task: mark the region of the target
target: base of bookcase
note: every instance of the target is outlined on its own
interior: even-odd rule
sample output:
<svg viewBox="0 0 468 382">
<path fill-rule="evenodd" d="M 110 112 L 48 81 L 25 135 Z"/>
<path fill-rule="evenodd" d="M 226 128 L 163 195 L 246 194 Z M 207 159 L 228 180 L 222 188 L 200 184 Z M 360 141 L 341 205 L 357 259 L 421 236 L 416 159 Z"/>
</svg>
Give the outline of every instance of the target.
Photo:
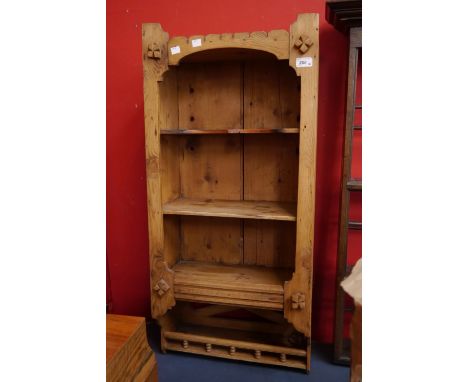
<svg viewBox="0 0 468 382">
<path fill-rule="evenodd" d="M 307 360 L 310 356 L 310 346 L 306 349 L 301 349 L 276 345 L 265 342 L 244 340 L 249 338 L 251 334 L 245 331 L 233 330 L 228 330 L 224 329 L 222 337 L 206 334 L 213 333 L 213 328 L 207 328 L 192 326 L 179 328 L 175 331 L 167 331 L 163 330 L 161 336 L 161 344 L 163 352 L 168 350 L 220 358 L 278 366 L 308 370 L 308 365 Z M 245 338 L 242 340 L 236 338 Z"/>
</svg>

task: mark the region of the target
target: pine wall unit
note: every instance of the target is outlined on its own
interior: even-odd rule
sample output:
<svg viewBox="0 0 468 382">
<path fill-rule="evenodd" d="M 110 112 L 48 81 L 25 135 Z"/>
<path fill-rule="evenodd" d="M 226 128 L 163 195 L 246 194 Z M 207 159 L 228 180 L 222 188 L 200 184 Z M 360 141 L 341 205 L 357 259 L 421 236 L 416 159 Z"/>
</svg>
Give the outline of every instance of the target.
<svg viewBox="0 0 468 382">
<path fill-rule="evenodd" d="M 317 112 L 318 62 L 318 14 L 300 14 L 289 30 L 169 38 L 159 24 L 143 24 L 143 50 L 147 185 L 152 315 L 162 327 L 161 344 L 163 351 L 172 350 L 310 370 L 310 355 Z"/>
</svg>

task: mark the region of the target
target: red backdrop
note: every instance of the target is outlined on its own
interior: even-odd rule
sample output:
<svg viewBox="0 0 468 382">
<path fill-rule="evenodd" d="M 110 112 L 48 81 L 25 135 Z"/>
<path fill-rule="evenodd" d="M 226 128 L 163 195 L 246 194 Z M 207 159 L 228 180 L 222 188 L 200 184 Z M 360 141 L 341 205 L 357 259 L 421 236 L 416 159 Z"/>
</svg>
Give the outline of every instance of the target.
<svg viewBox="0 0 468 382">
<path fill-rule="evenodd" d="M 170 36 L 280 29 L 288 30 L 298 13 L 315 12 L 320 14 L 320 65 L 318 131 L 317 177 L 313 313 L 313 339 L 324 342 L 331 342 L 333 329 L 336 257 L 342 142 L 344 123 L 347 59 L 347 38 L 335 30 L 325 20 L 325 1 L 287 0 L 241 0 L 230 2 L 225 1 L 163 0 L 156 1 L 140 0 L 107 0 L 107 233 L 108 287 L 107 296 L 113 313 L 150 316 L 148 243 L 146 198 L 143 99 L 141 48 L 141 24 L 145 22 L 159 22 Z M 351 246 L 360 251 L 360 240 Z"/>
</svg>

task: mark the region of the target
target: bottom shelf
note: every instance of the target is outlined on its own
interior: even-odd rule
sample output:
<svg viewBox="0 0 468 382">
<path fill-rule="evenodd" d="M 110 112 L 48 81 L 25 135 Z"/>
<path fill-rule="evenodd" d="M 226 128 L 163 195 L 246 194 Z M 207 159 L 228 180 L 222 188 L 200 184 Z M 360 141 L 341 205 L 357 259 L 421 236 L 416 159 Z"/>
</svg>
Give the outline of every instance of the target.
<svg viewBox="0 0 468 382">
<path fill-rule="evenodd" d="M 284 290 L 283 286 L 285 281 L 290 279 L 292 275 L 292 270 L 286 269 L 239 265 L 222 265 L 209 263 L 189 262 L 180 262 L 173 267 L 175 274 L 174 292 L 177 300 L 197 302 L 215 303 L 267 309 L 283 310 Z"/>
<path fill-rule="evenodd" d="M 256 337 L 251 337 L 253 334 L 242 331 L 227 329 L 219 329 L 197 326 L 191 326 L 189 327 L 180 327 L 173 331 L 162 331 L 162 344 L 163 350 L 170 350 L 221 358 L 229 359 L 302 369 L 307 371 L 307 359 L 310 355 L 307 350 L 290 347 L 276 345 L 271 343 L 271 340 L 274 336 L 265 337 L 266 342 L 258 342 Z M 243 340 L 234 339 L 239 337 Z"/>
</svg>

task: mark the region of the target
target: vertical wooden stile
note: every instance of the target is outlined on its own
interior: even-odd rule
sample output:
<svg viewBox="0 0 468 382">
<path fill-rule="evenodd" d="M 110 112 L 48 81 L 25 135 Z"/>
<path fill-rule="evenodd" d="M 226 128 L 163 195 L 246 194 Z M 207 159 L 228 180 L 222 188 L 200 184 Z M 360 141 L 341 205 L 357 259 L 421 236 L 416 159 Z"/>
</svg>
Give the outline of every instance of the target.
<svg viewBox="0 0 468 382">
<path fill-rule="evenodd" d="M 317 125 L 318 69 L 319 60 L 318 51 L 318 32 L 319 20 L 317 14 L 300 14 L 296 23 L 291 26 L 290 35 L 290 66 L 295 67 L 297 73 L 301 78 L 301 105 L 300 128 L 299 168 L 297 211 L 297 225 L 295 271 L 292 280 L 285 283 L 284 308 L 285 317 L 301 332 L 310 340 L 311 334 L 311 316 L 313 257 L 314 222 L 315 214 L 315 187 L 316 165 Z M 308 36 L 313 43 L 304 54 L 295 47 L 295 43 L 302 36 Z M 295 293 L 301 293 L 306 302 L 304 309 L 293 309 L 292 298 Z M 296 58 L 312 57 L 312 67 L 296 67 Z"/>
<path fill-rule="evenodd" d="M 145 137 L 148 219 L 151 285 L 151 301 L 152 313 L 154 317 L 160 317 L 171 307 L 175 305 L 175 299 L 173 293 L 173 272 L 168 268 L 164 258 L 164 240 L 160 167 L 159 100 L 159 90 L 158 83 L 162 78 L 163 73 L 167 70 L 167 48 L 168 34 L 162 30 L 160 24 L 144 24 L 142 29 L 143 41 L 144 96 L 145 118 Z M 159 281 L 165 290 L 167 284 L 168 291 L 159 296 Z M 160 57 L 150 57 L 152 52 L 159 50 Z"/>
</svg>

